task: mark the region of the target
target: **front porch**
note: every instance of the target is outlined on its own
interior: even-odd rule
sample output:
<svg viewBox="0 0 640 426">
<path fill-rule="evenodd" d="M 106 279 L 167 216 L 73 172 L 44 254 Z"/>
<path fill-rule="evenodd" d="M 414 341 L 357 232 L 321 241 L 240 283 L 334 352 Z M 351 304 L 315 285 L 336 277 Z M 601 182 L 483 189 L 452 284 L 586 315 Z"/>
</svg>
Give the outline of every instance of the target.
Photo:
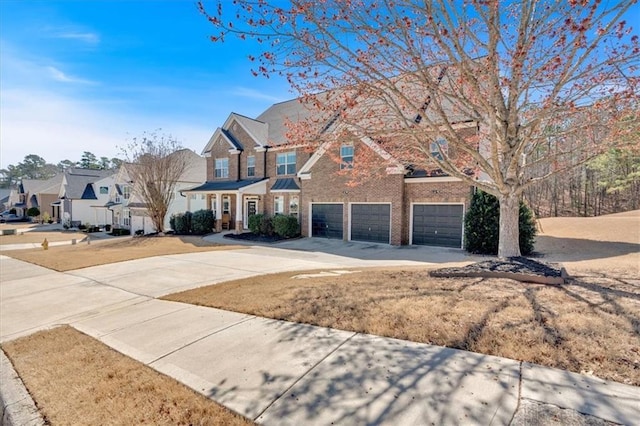
<svg viewBox="0 0 640 426">
<path fill-rule="evenodd" d="M 211 209 L 214 213 L 215 221 L 215 231 L 220 232 L 228 230 L 239 234 L 248 230 L 248 217 L 254 214 L 265 213 L 265 199 L 267 179 L 229 181 L 215 182 L 207 182 L 197 187 L 181 191 L 186 194 L 202 194 L 206 195 L 207 208 Z M 191 211 L 190 197 L 187 197 L 187 210 Z"/>
</svg>

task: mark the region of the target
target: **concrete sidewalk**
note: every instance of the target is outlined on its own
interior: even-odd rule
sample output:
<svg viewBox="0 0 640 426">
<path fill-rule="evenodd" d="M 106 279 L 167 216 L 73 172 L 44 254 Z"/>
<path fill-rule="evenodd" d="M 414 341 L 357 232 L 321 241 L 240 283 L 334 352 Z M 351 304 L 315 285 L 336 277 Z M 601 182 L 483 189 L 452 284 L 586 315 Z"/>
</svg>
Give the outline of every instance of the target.
<svg viewBox="0 0 640 426">
<path fill-rule="evenodd" d="M 261 248 L 244 249 L 145 259 L 61 273 L 0 256 L 0 340 L 4 341 L 57 324 L 69 324 L 244 415 L 265 424 L 504 424 L 602 424 L 606 421 L 632 425 L 640 420 L 640 388 L 497 357 L 410 342 L 257 317 L 248 315 L 153 299 L 158 295 L 198 285 L 264 273 L 261 264 L 273 271 L 380 265 L 384 262 L 325 254 Z"/>
</svg>

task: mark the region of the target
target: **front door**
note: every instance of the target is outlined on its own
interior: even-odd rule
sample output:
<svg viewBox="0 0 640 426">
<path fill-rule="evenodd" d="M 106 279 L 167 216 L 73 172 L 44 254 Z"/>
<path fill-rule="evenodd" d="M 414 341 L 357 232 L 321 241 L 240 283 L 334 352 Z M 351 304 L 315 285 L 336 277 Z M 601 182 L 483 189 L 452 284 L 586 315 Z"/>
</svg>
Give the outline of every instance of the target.
<svg viewBox="0 0 640 426">
<path fill-rule="evenodd" d="M 248 219 L 251 215 L 255 215 L 258 211 L 258 200 L 256 199 L 245 199 L 244 218 L 244 229 L 248 229 Z"/>
</svg>

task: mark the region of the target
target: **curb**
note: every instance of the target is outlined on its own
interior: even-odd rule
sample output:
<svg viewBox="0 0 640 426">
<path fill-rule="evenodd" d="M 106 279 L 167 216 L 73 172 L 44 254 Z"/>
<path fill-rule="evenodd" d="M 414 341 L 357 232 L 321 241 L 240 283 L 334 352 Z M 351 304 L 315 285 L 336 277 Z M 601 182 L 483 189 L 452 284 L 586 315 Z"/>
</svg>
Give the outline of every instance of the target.
<svg viewBox="0 0 640 426">
<path fill-rule="evenodd" d="M 10 361 L 6 356 L 4 351 L 0 350 L 0 401 L 2 408 L 2 416 L 0 419 L 0 426 L 26 425 L 33 426 L 43 426 L 46 424 L 39 412 L 34 402 Z"/>
</svg>

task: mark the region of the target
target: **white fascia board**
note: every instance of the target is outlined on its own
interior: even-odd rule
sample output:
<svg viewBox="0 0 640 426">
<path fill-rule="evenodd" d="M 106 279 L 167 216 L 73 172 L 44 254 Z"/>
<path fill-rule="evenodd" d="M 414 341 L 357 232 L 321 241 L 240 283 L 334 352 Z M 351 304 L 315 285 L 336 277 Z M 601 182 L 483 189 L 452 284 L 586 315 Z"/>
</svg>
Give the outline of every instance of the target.
<svg viewBox="0 0 640 426">
<path fill-rule="evenodd" d="M 305 175 L 309 174 L 309 177 L 306 179 L 310 178 L 310 170 L 326 151 L 333 142 L 329 141 L 322 144 L 313 154 L 309 159 L 303 166 L 297 174 L 298 178 L 305 179 Z"/>
<path fill-rule="evenodd" d="M 220 133 L 220 128 L 217 128 L 214 132 L 205 146 L 201 153 L 203 156 L 210 152 L 213 146 L 217 134 Z"/>
<path fill-rule="evenodd" d="M 270 190 L 271 193 L 299 193 L 302 191 L 299 189 L 283 189 L 279 190 Z"/>
</svg>

